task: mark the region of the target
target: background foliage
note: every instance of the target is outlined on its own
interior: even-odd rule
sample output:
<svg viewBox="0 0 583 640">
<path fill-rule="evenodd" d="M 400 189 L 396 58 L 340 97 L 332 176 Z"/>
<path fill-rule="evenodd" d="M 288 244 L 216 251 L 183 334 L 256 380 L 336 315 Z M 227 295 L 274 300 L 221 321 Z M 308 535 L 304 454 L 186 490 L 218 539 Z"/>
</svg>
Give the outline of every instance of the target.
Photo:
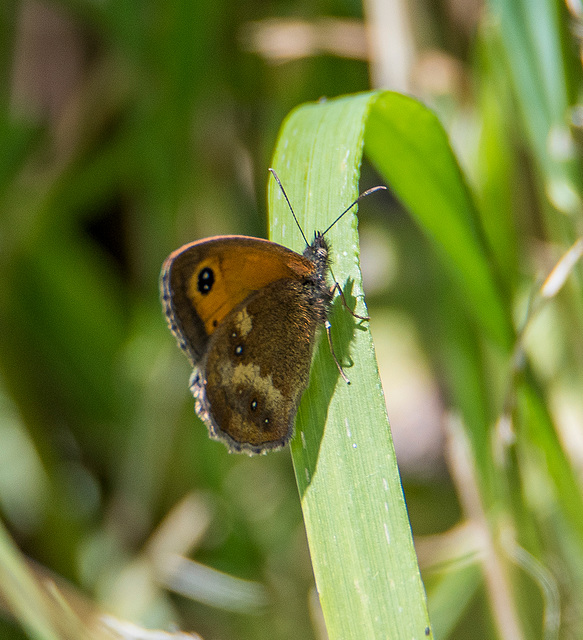
<svg viewBox="0 0 583 640">
<path fill-rule="evenodd" d="M 366 203 L 359 212 L 365 289 L 409 509 L 437 638 L 580 638 L 583 634 L 583 527 L 581 489 L 583 454 L 581 243 L 581 16 L 577 1 L 397 2 L 390 11 L 384 2 L 232 2 L 225 0 L 123 2 L 10 2 L 0 9 L 0 511 L 9 536 L 34 562 L 23 605 L 39 616 L 28 635 L 43 638 L 55 610 L 33 591 L 41 576 L 51 575 L 69 604 L 86 622 L 98 608 L 148 627 L 192 629 L 205 638 L 316 638 L 322 632 L 297 493 L 288 451 L 256 459 L 228 456 L 194 417 L 187 387 L 188 369 L 161 317 L 157 288 L 159 267 L 168 253 L 186 241 L 225 232 L 265 236 L 265 182 L 278 127 L 289 110 L 301 102 L 382 86 L 413 93 L 434 109 L 449 133 L 474 197 L 476 233 L 487 250 L 507 317 L 477 319 L 467 311 L 464 288 L 472 285 L 473 270 L 456 238 L 440 235 L 442 209 L 424 221 L 410 201 L 411 217 L 393 198 Z M 11 541 L 0 535 L 0 588 L 6 598 L 18 579 Z M 12 616 L 0 618 L 0 638 L 26 637 Z M 380 180 L 369 166 L 363 171 L 362 189 Z M 563 269 L 566 283 L 562 288 L 544 278 Z M 405 132 L 419 131 L 414 120 Z"/>
</svg>

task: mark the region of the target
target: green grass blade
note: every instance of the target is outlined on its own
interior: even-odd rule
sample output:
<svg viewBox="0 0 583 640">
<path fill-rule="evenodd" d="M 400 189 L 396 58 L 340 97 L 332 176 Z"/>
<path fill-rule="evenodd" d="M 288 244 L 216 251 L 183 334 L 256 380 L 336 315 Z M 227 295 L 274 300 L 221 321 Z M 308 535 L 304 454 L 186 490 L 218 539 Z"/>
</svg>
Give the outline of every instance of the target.
<svg viewBox="0 0 583 640">
<path fill-rule="evenodd" d="M 383 393 L 378 376 L 373 344 L 366 322 L 357 321 L 336 298 L 331 315 L 334 345 L 338 358 L 344 364 L 352 385 L 346 385 L 339 376 L 325 338 L 320 341 L 312 366 L 310 384 L 302 399 L 291 448 L 317 586 L 330 639 L 425 638 L 429 627 L 424 588 L 421 581 L 387 419 Z M 356 198 L 367 115 L 378 94 L 363 94 L 300 107 L 289 116 L 282 128 L 273 161 L 307 237 L 324 228 Z M 358 246 L 355 214 L 346 215 L 329 233 L 334 276 L 343 288 L 348 304 L 364 315 L 363 293 L 358 258 Z M 305 244 L 274 181 L 269 181 L 270 238 L 302 252 Z"/>
<path fill-rule="evenodd" d="M 505 58 L 506 68 L 516 96 L 517 104 L 522 116 L 527 136 L 532 146 L 536 160 L 547 175 L 559 175 L 561 162 L 549 152 L 551 146 L 548 139 L 551 126 L 565 127 L 565 115 L 569 102 L 563 50 L 559 4 L 551 0 L 514 0 L 510 2 L 502 0 L 490 0 L 488 4 L 494 18 L 492 24 L 497 26 L 500 35 L 498 42 L 500 49 L 499 53 Z"/>
<path fill-rule="evenodd" d="M 433 243 L 461 292 L 461 298 L 479 326 L 495 341 L 507 349 L 513 344 L 513 333 L 508 306 L 493 272 L 493 266 L 472 200 L 444 130 L 435 115 L 424 105 L 406 96 L 386 91 L 376 101 L 369 117 L 365 137 L 367 154 L 401 200 Z"/>
<path fill-rule="evenodd" d="M 33 640 L 59 640 L 62 636 L 54 629 L 51 619 L 50 609 L 42 591 L 26 566 L 22 557 L 9 536 L 0 519 L 0 594 L 5 605 L 8 609 L 18 620 L 22 626 Z"/>
</svg>

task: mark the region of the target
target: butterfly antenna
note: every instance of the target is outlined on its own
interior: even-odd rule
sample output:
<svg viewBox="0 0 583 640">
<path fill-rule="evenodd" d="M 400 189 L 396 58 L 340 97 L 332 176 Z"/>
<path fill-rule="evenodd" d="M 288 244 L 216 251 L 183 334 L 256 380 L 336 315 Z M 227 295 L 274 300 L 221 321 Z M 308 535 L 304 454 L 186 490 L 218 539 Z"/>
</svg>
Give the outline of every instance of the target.
<svg viewBox="0 0 583 640">
<path fill-rule="evenodd" d="M 281 190 L 296 223 L 306 244 L 309 245 L 308 241 L 300 224 L 298 220 L 288 197 L 282 184 L 277 174 L 273 168 L 269 168 L 269 172 L 270 171 L 274 177 L 278 185 Z"/>
<path fill-rule="evenodd" d="M 325 235 L 335 224 L 363 198 L 377 191 L 382 190 L 387 190 L 387 187 L 383 185 L 379 185 L 369 189 L 360 194 L 357 199 L 338 216 L 328 227 L 321 235 Z"/>
</svg>

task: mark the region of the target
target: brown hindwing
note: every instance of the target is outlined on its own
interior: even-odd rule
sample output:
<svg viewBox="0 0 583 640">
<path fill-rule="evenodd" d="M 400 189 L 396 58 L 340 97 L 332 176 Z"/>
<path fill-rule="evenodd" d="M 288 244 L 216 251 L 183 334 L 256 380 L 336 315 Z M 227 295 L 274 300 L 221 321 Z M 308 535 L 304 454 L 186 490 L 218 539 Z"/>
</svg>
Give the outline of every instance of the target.
<svg viewBox="0 0 583 640">
<path fill-rule="evenodd" d="M 292 435 L 295 416 L 301 396 L 307 386 L 317 328 L 326 314 L 327 301 L 314 291 L 313 282 L 288 279 L 275 282 L 254 293 L 232 310 L 210 338 L 207 356 L 199 373 L 194 375 L 191 388 L 197 400 L 196 411 L 207 424 L 212 437 L 225 441 L 232 450 L 253 453 L 284 447 Z"/>
</svg>

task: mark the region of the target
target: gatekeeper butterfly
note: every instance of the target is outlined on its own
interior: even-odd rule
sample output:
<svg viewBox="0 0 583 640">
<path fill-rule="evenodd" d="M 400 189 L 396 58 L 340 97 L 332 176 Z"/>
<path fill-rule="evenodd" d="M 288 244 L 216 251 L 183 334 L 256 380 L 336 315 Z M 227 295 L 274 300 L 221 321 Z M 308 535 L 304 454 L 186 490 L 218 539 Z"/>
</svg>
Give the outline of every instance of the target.
<svg viewBox="0 0 583 640">
<path fill-rule="evenodd" d="M 307 386 L 317 330 L 323 324 L 326 328 L 332 353 L 342 377 L 347 380 L 333 352 L 327 315 L 335 291 L 342 291 L 336 282 L 331 288 L 325 281 L 330 267 L 329 246 L 324 236 L 334 224 L 363 197 L 383 187 L 375 187 L 363 193 L 323 232 L 316 232 L 312 244 L 308 243 L 277 174 L 271 169 L 307 245 L 302 255 L 271 241 L 243 236 L 217 236 L 189 243 L 172 253 L 163 264 L 160 279 L 162 303 L 169 327 L 193 366 L 190 388 L 195 398 L 195 410 L 207 426 L 211 438 L 223 441 L 231 451 L 258 454 L 284 447 L 292 436 L 296 412 L 303 392 Z"/>
</svg>

